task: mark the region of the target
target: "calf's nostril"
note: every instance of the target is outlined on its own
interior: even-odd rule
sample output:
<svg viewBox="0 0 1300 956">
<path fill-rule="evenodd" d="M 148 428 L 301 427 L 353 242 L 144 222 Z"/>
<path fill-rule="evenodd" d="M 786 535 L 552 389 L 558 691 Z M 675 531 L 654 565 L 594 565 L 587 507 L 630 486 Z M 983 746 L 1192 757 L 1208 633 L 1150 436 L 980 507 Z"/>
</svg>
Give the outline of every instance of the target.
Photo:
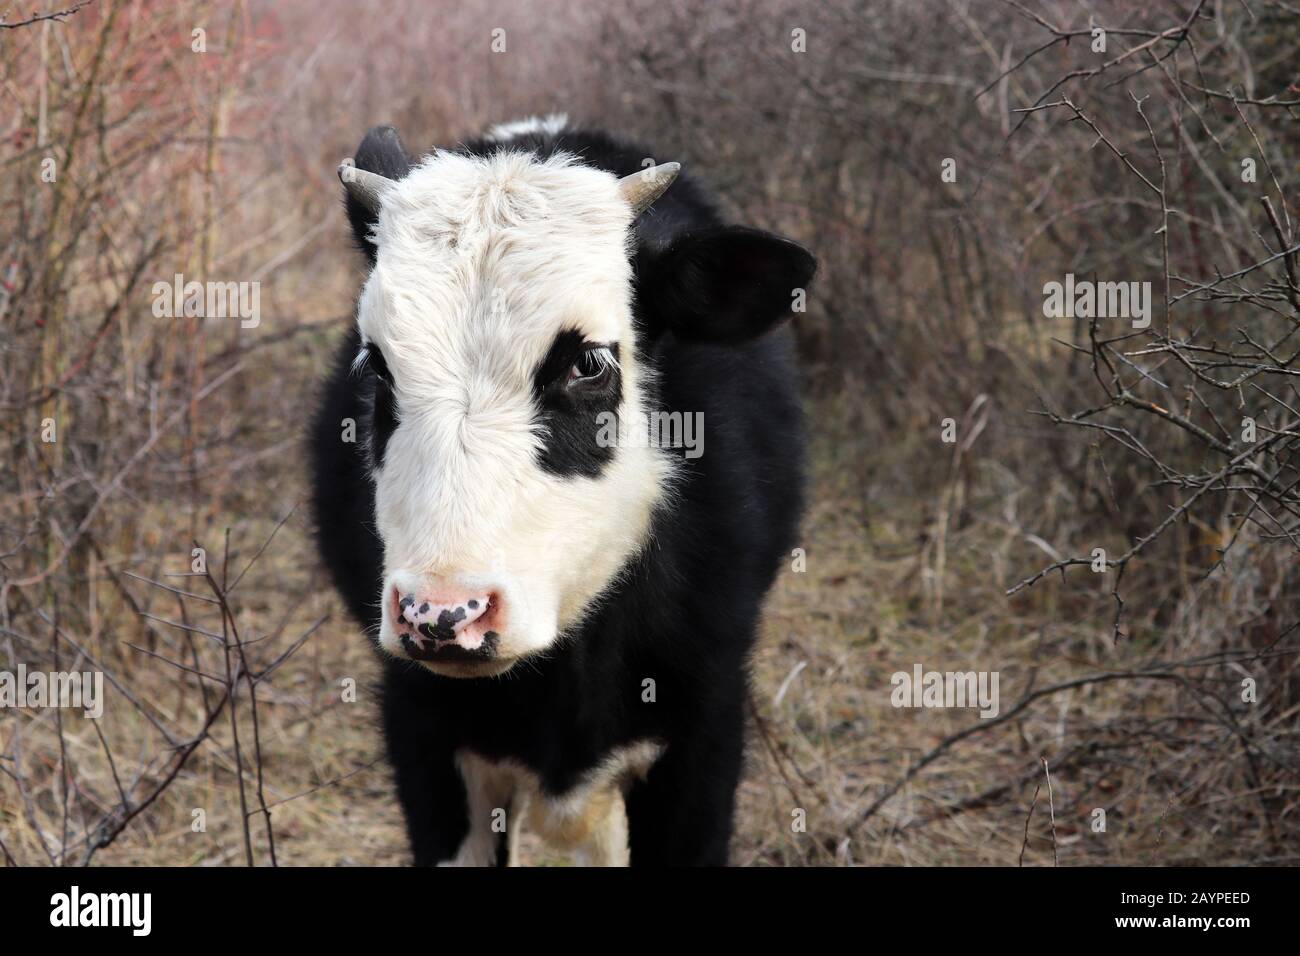
<svg viewBox="0 0 1300 956">
<path fill-rule="evenodd" d="M 455 640 L 455 633 L 450 626 L 445 626 L 440 623 L 436 625 L 426 622 L 419 625 L 417 629 L 418 633 L 431 640 L 438 642 L 446 642 Z"/>
<path fill-rule="evenodd" d="M 495 624 L 493 614 L 497 607 L 497 599 L 491 592 L 468 595 L 433 591 L 422 593 L 418 590 L 405 594 L 395 587 L 392 599 L 396 610 L 395 623 L 400 632 L 439 643 L 451 641 L 477 645 L 482 639 L 480 631 Z"/>
</svg>

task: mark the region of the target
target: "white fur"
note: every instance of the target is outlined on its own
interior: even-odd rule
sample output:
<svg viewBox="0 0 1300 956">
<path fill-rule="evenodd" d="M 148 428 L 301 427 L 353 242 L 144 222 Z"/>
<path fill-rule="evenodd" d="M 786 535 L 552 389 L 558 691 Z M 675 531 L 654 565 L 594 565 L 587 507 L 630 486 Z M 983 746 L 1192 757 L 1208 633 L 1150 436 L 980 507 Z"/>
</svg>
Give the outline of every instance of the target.
<svg viewBox="0 0 1300 956">
<path fill-rule="evenodd" d="M 562 131 L 568 123 L 567 113 L 556 113 L 541 117 L 535 116 L 492 126 L 488 131 L 486 138 L 504 142 L 518 137 L 536 133 L 555 135 Z"/>
<path fill-rule="evenodd" d="M 385 597 L 396 583 L 405 593 L 430 580 L 452 581 L 469 589 L 496 588 L 506 595 L 506 625 L 500 634 L 501 668 L 429 667 L 463 677 L 502 672 L 518 657 L 543 650 L 581 619 L 631 555 L 646 544 L 652 510 L 670 478 L 670 463 L 658 448 L 620 448 L 599 479 L 557 478 L 537 465 L 536 411 L 531 378 L 558 332 L 573 327 L 595 342 L 619 344 L 623 394 L 620 416 L 642 408 L 642 370 L 635 361 L 628 252 L 631 209 L 619 193 L 615 176 L 561 156 L 540 160 L 529 154 L 506 152 L 487 158 L 436 152 L 384 194 L 375 235 L 378 260 L 359 298 L 358 321 L 364 342 L 381 347 L 394 380 L 400 423 L 388 443 L 382 467 L 376 469 L 376 524 L 385 546 Z M 380 646 L 400 656 L 400 646 L 384 599 Z"/>
<path fill-rule="evenodd" d="M 665 748 L 657 741 L 643 740 L 612 750 L 570 790 L 557 796 L 543 794 L 536 774 L 517 761 L 489 761 L 468 750 L 457 751 L 456 764 L 465 786 L 470 828 L 455 857 L 446 866 L 489 866 L 495 864 L 498 833 L 493 824 L 505 820 L 509 865 L 516 865 L 518 840 L 524 821 L 553 848 L 572 852 L 579 863 L 594 866 L 626 866 L 629 860 L 628 831 L 624 793 L 635 778 L 644 778 Z"/>
</svg>

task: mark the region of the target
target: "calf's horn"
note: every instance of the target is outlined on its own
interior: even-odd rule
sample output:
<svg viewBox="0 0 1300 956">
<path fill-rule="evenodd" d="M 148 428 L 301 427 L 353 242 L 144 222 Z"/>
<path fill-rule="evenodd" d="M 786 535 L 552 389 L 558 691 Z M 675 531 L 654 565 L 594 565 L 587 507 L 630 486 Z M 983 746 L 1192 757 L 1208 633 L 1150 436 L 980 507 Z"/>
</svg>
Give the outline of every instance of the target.
<svg viewBox="0 0 1300 956">
<path fill-rule="evenodd" d="M 356 167 L 352 158 L 347 158 L 339 166 L 337 172 L 348 193 L 370 211 L 374 213 L 378 212 L 382 195 L 395 182 L 378 174 Z"/>
<path fill-rule="evenodd" d="M 670 162 L 648 168 L 620 179 L 618 185 L 620 192 L 625 200 L 632 206 L 634 218 L 642 213 L 667 190 L 679 173 L 681 168 L 680 163 Z"/>
</svg>

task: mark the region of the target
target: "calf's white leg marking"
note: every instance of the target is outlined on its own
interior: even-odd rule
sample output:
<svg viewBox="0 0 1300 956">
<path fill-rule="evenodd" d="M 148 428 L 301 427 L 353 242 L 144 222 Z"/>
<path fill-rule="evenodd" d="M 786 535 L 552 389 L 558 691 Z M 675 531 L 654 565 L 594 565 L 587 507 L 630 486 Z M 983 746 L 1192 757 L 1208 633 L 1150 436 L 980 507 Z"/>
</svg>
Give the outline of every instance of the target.
<svg viewBox="0 0 1300 956">
<path fill-rule="evenodd" d="M 514 760 L 491 762 L 468 750 L 457 751 L 456 764 L 464 782 L 469 810 L 469 831 L 456 856 L 446 865 L 483 866 L 495 864 L 498 833 L 492 830 L 496 810 L 506 810 L 509 866 L 517 862 L 517 843 L 523 821 L 553 848 L 573 853 L 578 863 L 595 866 L 626 866 L 629 860 L 628 829 L 624 793 L 635 778 L 644 777 L 665 749 L 660 742 L 644 740 L 613 750 L 568 791 L 558 796 L 542 794 L 536 773 Z"/>
</svg>

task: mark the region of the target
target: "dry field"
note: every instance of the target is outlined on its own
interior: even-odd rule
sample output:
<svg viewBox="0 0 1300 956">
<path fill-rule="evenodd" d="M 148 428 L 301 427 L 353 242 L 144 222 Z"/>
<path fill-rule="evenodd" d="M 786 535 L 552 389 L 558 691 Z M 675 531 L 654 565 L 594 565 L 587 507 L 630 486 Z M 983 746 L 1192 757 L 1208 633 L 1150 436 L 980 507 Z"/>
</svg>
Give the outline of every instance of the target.
<svg viewBox="0 0 1300 956">
<path fill-rule="evenodd" d="M 1133 865 L 1297 863 L 1300 554 L 1297 234 L 1300 19 L 1284 4 L 1113 4 L 1109 54 L 1096 56 L 1074 6 L 938 2 L 620 2 L 599 13 L 583 3 L 391 4 L 387 17 L 350 21 L 345 3 L 97 2 L 64 17 L 0 31 L 0 275 L 8 290 L 0 301 L 0 668 L 103 670 L 108 701 L 98 722 L 61 709 L 0 709 L 0 857 L 9 865 L 401 865 L 406 845 L 376 724 L 374 653 L 330 591 L 310 540 L 303 440 L 314 394 L 350 312 L 361 269 L 348 242 L 334 167 L 374 122 L 395 121 L 414 149 L 554 107 L 655 143 L 711 180 L 734 217 L 798 237 L 823 261 L 808 313 L 796 323 L 806 367 L 812 484 L 800 547 L 772 594 L 754 663 L 748 758 L 732 852 L 737 865 Z M 1042 283 L 1066 274 L 1153 280 L 1155 324 L 1139 337 L 1042 314 Z M 891 675 L 917 666 L 999 674 L 999 713 L 893 707 Z M 260 320 L 159 318 L 153 286 L 178 274 L 260 284 Z M 793 28 L 808 29 L 808 55 L 787 63 Z M 1260 445 L 1241 443 L 1242 417 L 1259 420 Z M 527 862 L 565 864 L 527 841 Z M 1016 584 L 1058 561 L 1065 565 L 1011 595 Z M 1098 546 L 1112 562 L 1098 575 L 1086 565 Z M 947 156 L 957 157 L 955 183 L 939 178 Z M 488 52 L 499 26 L 511 45 Z"/>
</svg>

